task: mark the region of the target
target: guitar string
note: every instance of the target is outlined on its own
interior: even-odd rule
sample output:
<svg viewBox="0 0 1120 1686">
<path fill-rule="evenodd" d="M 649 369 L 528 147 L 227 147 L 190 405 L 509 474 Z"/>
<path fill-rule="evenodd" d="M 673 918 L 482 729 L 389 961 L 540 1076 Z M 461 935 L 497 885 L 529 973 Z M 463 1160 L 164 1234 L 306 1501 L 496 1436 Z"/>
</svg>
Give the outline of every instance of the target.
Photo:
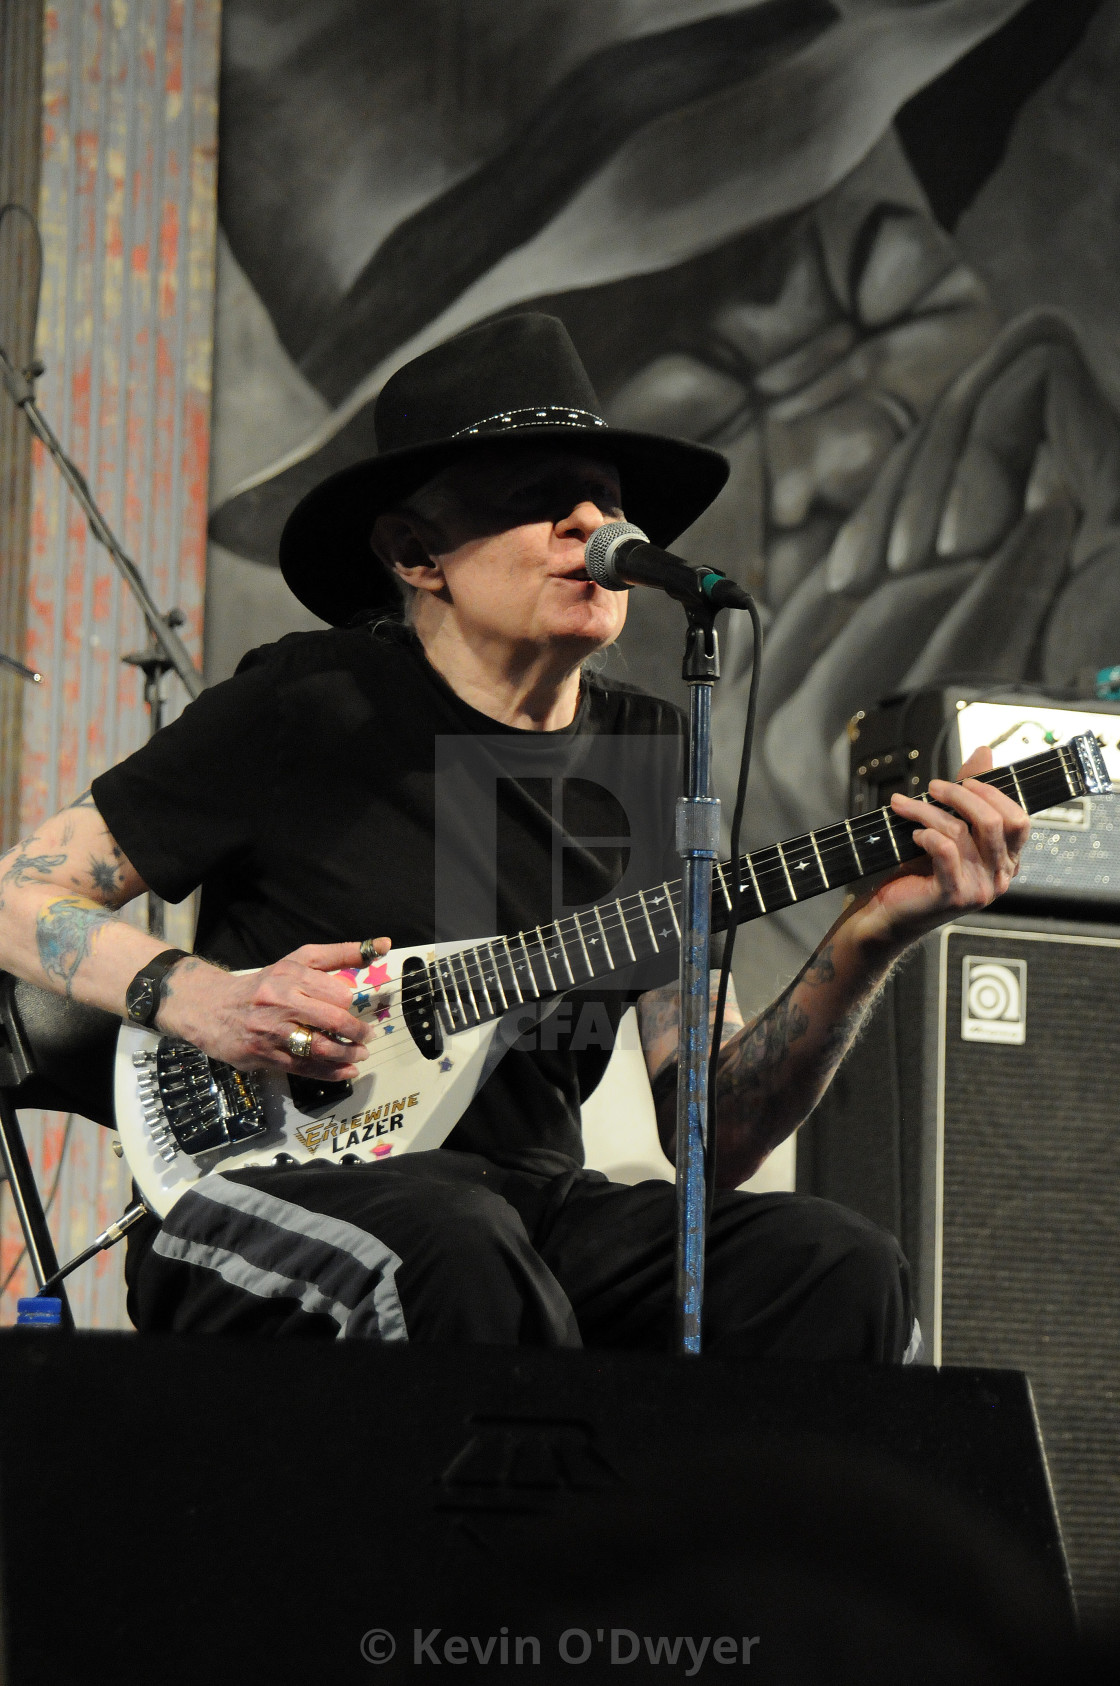
<svg viewBox="0 0 1120 1686">
<path fill-rule="evenodd" d="M 741 866 L 751 863 L 757 872 L 781 871 L 781 860 L 778 850 L 787 853 L 799 844 L 807 844 L 811 849 L 810 838 L 817 839 L 818 851 L 823 858 L 830 858 L 844 853 L 851 862 L 853 853 L 848 834 L 848 825 L 864 827 L 862 834 L 856 831 L 856 842 L 869 843 L 873 827 L 885 828 L 885 814 L 891 812 L 894 820 L 912 831 L 921 828 L 913 822 L 901 820 L 889 810 L 881 809 L 867 815 L 856 816 L 847 822 L 830 822 L 829 826 L 797 838 L 790 839 L 780 845 L 766 845 L 760 850 L 741 857 Z M 399 1048 L 374 1048 L 361 1063 L 363 1072 L 383 1068 L 411 1052 L 411 1038 L 402 1013 L 398 1019 L 391 1005 L 388 1016 L 395 1029 L 403 1029 L 406 1034 Z M 608 928 L 612 933 L 630 927 L 625 905 L 626 901 L 634 904 L 630 912 L 642 916 L 642 901 L 650 896 L 650 891 L 636 893 L 608 904 L 598 904 L 604 927 L 604 936 Z M 1017 765 L 1016 771 L 1019 787 L 1026 794 L 1027 789 L 1058 776 L 1064 777 L 1064 763 L 1052 753 L 1046 753 L 1046 766 L 1031 768 L 1029 759 Z M 543 953 L 549 960 L 563 956 L 567 964 L 567 946 L 562 932 L 557 929 L 555 938 L 543 943 L 538 939 L 527 952 Z M 466 944 L 458 953 L 475 955 L 475 968 L 484 986 L 483 993 L 485 998 L 485 974 L 477 958 L 478 947 L 491 946 L 491 963 L 496 977 L 501 981 L 501 975 L 493 954 L 492 943 L 501 939 L 483 939 L 476 945 Z M 507 1008 L 495 1014 L 487 1001 L 485 1015 L 480 1012 L 475 1025 L 490 1023 L 502 1016 Z M 650 887 L 668 890 L 675 906 L 679 906 L 680 879 L 663 886 Z M 831 829 L 840 829 L 843 833 L 834 846 L 822 841 L 820 833 Z M 1008 767 L 995 770 L 997 777 L 983 781 L 996 784 L 998 789 L 1003 779 L 1010 783 Z M 561 991 L 545 991 L 524 1003 L 531 1006 Z M 858 882 L 858 877 L 873 876 L 880 866 L 845 882 Z M 742 888 L 750 895 L 754 889 L 748 877 Z M 534 987 L 539 987 L 530 961 L 527 973 L 533 977 Z M 589 982 L 597 975 L 603 977 L 610 975 L 608 969 L 580 982 Z M 467 1024 L 454 1028 L 451 1034 L 456 1034 L 472 1026 Z M 773 912 L 792 904 L 774 902 Z M 823 890 L 816 889 L 803 899 L 812 899 Z M 554 922 L 550 930 L 563 923 L 564 919 Z M 517 933 L 527 938 L 537 933 Z M 473 1003 L 475 1010 L 480 1011 L 477 998 Z M 763 855 L 773 856 L 768 861 L 759 859 Z M 732 864 L 728 861 L 720 864 L 726 869 Z M 394 979 L 392 987 L 399 989 L 399 983 Z M 576 919 L 574 913 L 563 918 Z M 513 967 L 513 976 L 518 977 L 517 970 Z M 713 890 L 713 896 L 718 896 L 719 890 Z"/>
<path fill-rule="evenodd" d="M 857 844 L 870 845 L 875 829 L 888 830 L 883 809 L 872 814 L 859 816 L 846 822 L 832 822 L 818 831 L 787 840 L 779 845 L 764 845 L 760 849 L 740 858 L 740 875 L 746 895 L 753 896 L 754 886 L 748 874 L 753 866 L 756 877 L 779 873 L 778 886 L 780 891 L 783 856 L 797 866 L 799 858 L 811 865 L 818 854 L 823 865 L 844 856 L 850 868 L 853 859 L 852 836 Z M 680 879 L 608 902 L 596 904 L 605 926 L 609 921 L 611 933 L 616 935 L 625 928 L 629 931 L 631 919 L 636 919 L 639 936 L 647 902 L 656 909 L 659 899 L 657 892 L 666 888 L 674 912 L 680 907 L 681 883 Z M 534 955 L 543 954 L 550 961 L 567 957 L 567 941 L 559 926 L 568 921 L 573 922 L 573 937 L 582 932 L 574 913 L 564 916 L 547 928 L 549 936 L 543 944 L 536 931 L 515 934 L 509 941 L 520 942 Z M 1033 774 L 1020 775 L 1020 785 L 1032 785 L 1052 776 L 1055 771 L 1052 765 Z M 840 883 L 852 882 L 874 873 L 891 862 L 888 854 L 886 860 L 863 873 L 849 874 Z M 776 897 L 759 911 L 776 911 L 791 903 Z M 894 827 L 902 826 L 911 832 L 921 828 L 914 822 L 904 821 L 892 814 Z M 478 953 L 476 948 L 499 939 L 483 939 L 478 945 L 465 944 L 460 952 L 465 954 Z M 724 871 L 731 870 L 731 861 L 719 863 Z M 821 836 L 825 832 L 839 833 L 832 838 Z M 822 891 L 815 890 L 805 900 Z M 596 939 L 592 935 L 589 940 L 594 946 Z"/>
<path fill-rule="evenodd" d="M 741 858 L 740 876 L 743 890 L 753 896 L 753 885 L 749 876 L 749 866 L 765 878 L 779 873 L 778 886 L 783 875 L 783 854 L 786 867 L 792 864 L 796 867 L 801 859 L 809 866 L 819 856 L 822 862 L 844 856 L 850 867 L 855 857 L 848 831 L 850 824 L 857 847 L 861 843 L 866 847 L 879 840 L 874 836 L 875 828 L 886 832 L 885 810 L 878 810 L 871 814 L 856 816 L 847 822 L 834 822 L 811 833 L 787 840 L 780 845 L 767 845 Z M 680 905 L 681 883 L 679 879 L 605 903 L 595 904 L 604 926 L 613 935 L 630 928 L 631 919 L 644 920 L 646 905 L 656 908 L 661 899 L 659 892 L 666 889 L 675 911 Z M 544 955 L 549 961 L 562 959 L 566 967 L 569 941 L 560 927 L 568 921 L 574 926 L 570 937 L 582 937 L 593 946 L 598 940 L 584 932 L 574 911 L 553 922 L 540 935 L 535 931 L 514 934 L 504 941 L 522 942 L 530 958 Z M 466 943 L 455 954 L 471 957 L 485 996 L 486 974 L 479 957 L 479 950 L 489 948 L 490 969 L 499 983 L 503 981 L 494 950 L 494 944 L 504 944 L 501 936 L 481 940 L 474 944 Z M 1037 783 L 1052 776 L 1055 770 L 1052 766 L 1029 773 L 1024 762 L 1024 773 L 1019 776 L 1020 786 Z M 531 963 L 527 966 L 524 957 L 520 961 L 520 973 L 511 956 L 506 957 L 514 978 L 524 979 L 532 975 L 534 989 L 538 984 Z M 884 869 L 880 864 L 863 873 L 853 874 L 841 882 L 850 883 Z M 921 826 L 909 821 L 901 821 L 898 816 L 892 814 L 895 825 L 902 824 L 911 834 Z M 792 903 L 775 899 L 772 906 L 766 906 L 759 911 L 777 911 Z M 814 887 L 804 899 L 811 899 L 831 886 L 826 883 L 819 888 Z M 841 831 L 834 843 L 822 837 L 822 833 L 832 830 Z M 530 998 L 533 1003 L 559 992 L 547 990 Z M 594 973 L 579 982 L 590 981 L 596 975 L 607 975 L 612 968 L 605 968 L 602 974 Z M 719 863 L 725 875 L 731 867 L 731 861 Z M 722 889 L 714 887 L 712 896 L 718 899 Z M 883 865 L 890 865 L 888 854 Z M 827 876 L 818 870 L 817 877 Z"/>
<path fill-rule="evenodd" d="M 822 860 L 853 859 L 849 825 L 857 843 L 869 844 L 874 828 L 887 829 L 886 810 L 880 809 L 871 814 L 852 817 L 847 821 L 831 822 L 815 831 L 775 844 L 766 845 L 740 858 L 740 874 L 745 892 L 750 895 L 753 889 L 749 876 L 750 866 L 758 873 L 782 872 L 782 855 L 788 857 L 796 848 L 808 862 L 813 855 L 812 840 L 816 840 Z M 598 905 L 601 915 L 614 921 L 612 930 L 619 931 L 633 917 L 643 920 L 643 901 L 662 888 L 668 889 L 674 908 L 680 906 L 681 880 L 677 880 Z M 546 949 L 550 960 L 565 951 L 563 933 L 557 932 Z M 523 938 L 534 952 L 540 952 L 541 944 L 535 931 L 516 934 L 511 940 Z M 1026 776 L 1026 784 L 1036 784 L 1052 776 L 1056 769 L 1050 767 Z M 915 822 L 902 820 L 891 812 L 893 824 L 911 832 L 922 827 Z M 870 872 L 858 874 L 841 882 L 852 882 L 883 868 L 877 867 Z M 776 911 L 790 903 L 776 900 L 768 911 Z M 553 923 L 548 929 L 577 917 L 572 913 Z M 733 866 L 729 860 L 719 863 L 725 872 Z M 462 952 L 471 952 L 471 945 L 466 944 Z M 822 833 L 834 833 L 834 837 L 822 837 Z"/>
<path fill-rule="evenodd" d="M 758 873 L 768 874 L 785 866 L 788 875 L 789 851 L 810 849 L 820 864 L 824 885 L 803 899 L 812 899 L 828 886 L 824 861 L 845 854 L 850 864 L 858 859 L 859 842 L 869 845 L 875 827 L 888 829 L 892 820 L 911 832 L 922 827 L 915 822 L 902 820 L 887 806 L 867 815 L 851 817 L 777 844 L 769 845 L 740 857 L 739 872 L 742 890 L 752 895 Z M 383 1073 L 390 1067 L 416 1053 L 400 1002 L 401 980 L 392 980 L 379 999 L 387 1008 L 387 1019 L 381 1022 L 403 1033 L 399 1042 L 390 1047 L 374 1047 L 358 1063 L 357 1081 Z M 1066 760 L 1055 751 L 1045 755 L 1045 766 L 1037 765 L 1041 757 L 1028 759 L 1012 768 L 997 769 L 984 782 L 993 784 L 1007 795 L 1025 794 L 1045 781 L 1061 777 L 1064 781 L 1067 768 Z M 644 919 L 647 915 L 646 900 L 650 891 L 636 893 L 607 904 L 597 904 L 605 941 L 608 932 L 626 929 L 629 937 L 629 918 L 634 912 Z M 560 918 L 547 928 L 556 932 L 551 947 L 542 934 L 534 946 L 547 959 L 563 956 L 565 966 L 571 972 Z M 493 939 L 484 939 L 477 945 L 466 944 L 458 953 L 474 955 L 475 967 L 487 996 L 486 977 L 478 958 L 477 949 L 484 945 L 490 947 L 490 962 L 495 976 L 501 983 L 501 974 L 493 952 Z M 681 883 L 680 879 L 655 887 L 666 890 L 674 910 L 680 905 Z M 526 938 L 536 933 L 519 933 L 529 975 L 538 988 Z M 477 1024 L 491 1023 L 504 1014 L 492 1012 L 488 1000 L 486 1018 L 479 1014 Z M 878 867 L 844 880 L 845 883 L 855 882 L 882 869 Z M 530 1006 L 549 998 L 543 991 L 524 1005 Z M 517 970 L 509 953 L 507 940 L 507 956 L 514 979 L 518 978 Z M 574 914 L 563 917 L 573 919 L 577 936 L 582 934 Z M 733 869 L 732 861 L 718 863 L 723 870 Z M 467 970 L 470 997 L 474 998 L 474 987 Z M 773 912 L 792 904 L 775 902 Z M 836 835 L 834 843 L 822 834 L 830 831 Z M 452 1035 L 472 1027 L 464 1025 L 454 1029 Z M 759 913 L 770 911 L 762 897 L 763 905 Z M 1050 798 L 1051 803 L 1063 794 L 1059 792 Z M 922 800 L 930 800 L 928 793 L 923 793 Z M 721 892 L 713 887 L 713 898 Z M 473 1001 L 477 1013 L 479 1003 Z"/>
</svg>

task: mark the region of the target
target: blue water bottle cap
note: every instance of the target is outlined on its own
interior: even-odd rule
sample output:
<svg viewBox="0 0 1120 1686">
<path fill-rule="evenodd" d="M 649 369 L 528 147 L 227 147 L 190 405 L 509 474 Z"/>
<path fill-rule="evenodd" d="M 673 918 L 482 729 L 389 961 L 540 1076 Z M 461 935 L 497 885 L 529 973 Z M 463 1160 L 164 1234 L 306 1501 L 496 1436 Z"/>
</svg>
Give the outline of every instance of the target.
<svg viewBox="0 0 1120 1686">
<path fill-rule="evenodd" d="M 46 1328 L 51 1327 L 59 1327 L 61 1323 L 61 1298 L 49 1296 L 34 1296 L 18 1299 L 17 1304 L 17 1326 Z"/>
</svg>

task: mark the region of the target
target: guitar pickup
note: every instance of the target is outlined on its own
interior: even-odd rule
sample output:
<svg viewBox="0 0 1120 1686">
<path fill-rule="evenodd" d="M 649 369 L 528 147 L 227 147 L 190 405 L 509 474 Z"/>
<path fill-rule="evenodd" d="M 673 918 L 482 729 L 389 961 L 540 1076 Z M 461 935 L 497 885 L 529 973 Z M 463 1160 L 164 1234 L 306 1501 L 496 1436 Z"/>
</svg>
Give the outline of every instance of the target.
<svg viewBox="0 0 1120 1686">
<path fill-rule="evenodd" d="M 404 960 L 401 979 L 401 1008 L 403 1018 L 415 1045 L 424 1058 L 434 1060 L 443 1052 L 444 1042 L 428 970 L 422 961 L 414 956 Z"/>
<path fill-rule="evenodd" d="M 353 1094 L 353 1085 L 349 1081 L 343 1082 L 322 1081 L 300 1076 L 288 1075 L 288 1085 L 292 1101 L 298 1111 L 308 1117 L 325 1108 L 333 1108 L 340 1105 Z"/>
</svg>

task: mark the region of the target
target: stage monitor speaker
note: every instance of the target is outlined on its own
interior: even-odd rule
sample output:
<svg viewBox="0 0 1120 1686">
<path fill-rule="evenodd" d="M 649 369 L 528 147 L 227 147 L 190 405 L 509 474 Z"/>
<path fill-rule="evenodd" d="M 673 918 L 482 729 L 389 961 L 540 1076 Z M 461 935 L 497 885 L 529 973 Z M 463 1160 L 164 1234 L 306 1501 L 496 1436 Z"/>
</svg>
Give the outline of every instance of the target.
<svg viewBox="0 0 1120 1686">
<path fill-rule="evenodd" d="M 945 1680 L 1010 1683 L 1032 1678 L 1039 1648 L 1069 1633 L 1068 1583 L 1027 1384 L 1015 1373 L 753 1363 L 606 1352 L 51 1334 L 0 1333 L 0 1522 L 9 1686 L 52 1686 L 78 1680 L 136 1686 L 263 1681 L 273 1686 L 400 1680 L 458 1664 L 465 1679 L 612 1681 L 745 1678 L 775 1686 L 941 1686 Z"/>
<path fill-rule="evenodd" d="M 892 698 L 854 718 L 850 726 L 850 804 L 853 815 L 868 812 L 886 804 L 895 790 L 914 795 L 925 789 L 932 777 L 955 777 L 958 768 L 978 746 L 990 745 L 996 766 L 1019 760 L 1085 731 L 1096 734 L 1108 770 L 1120 793 L 1120 703 L 1102 701 L 1064 702 L 1036 693 L 983 692 L 964 688 L 934 687 Z M 1073 918 L 1096 917 L 1120 919 L 1120 794 L 1075 798 L 1035 816 L 1030 839 L 1006 905 L 1022 905 L 1027 913 L 1064 911 Z"/>
<path fill-rule="evenodd" d="M 932 934 L 897 969 L 799 1141 L 797 1187 L 859 1210 L 897 1235 L 911 1262 L 928 1359 L 935 1364 L 1012 1366 L 1026 1371 L 1034 1391 L 1076 1594 L 1085 1607 L 1115 1607 L 1120 1593 L 1120 928 L 986 914 Z"/>
</svg>

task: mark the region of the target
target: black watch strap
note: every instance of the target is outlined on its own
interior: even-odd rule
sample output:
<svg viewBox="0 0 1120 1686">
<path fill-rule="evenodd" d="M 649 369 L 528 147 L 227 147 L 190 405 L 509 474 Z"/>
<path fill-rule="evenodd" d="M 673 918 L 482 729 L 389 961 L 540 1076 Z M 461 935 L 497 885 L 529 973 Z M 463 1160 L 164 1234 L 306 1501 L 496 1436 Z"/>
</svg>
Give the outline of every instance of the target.
<svg viewBox="0 0 1120 1686">
<path fill-rule="evenodd" d="M 188 957 L 187 951 L 171 947 L 154 956 L 134 977 L 126 990 L 125 1003 L 127 1022 L 146 1027 L 152 1027 L 162 998 L 164 980 L 172 968 L 181 960 Z"/>
</svg>

